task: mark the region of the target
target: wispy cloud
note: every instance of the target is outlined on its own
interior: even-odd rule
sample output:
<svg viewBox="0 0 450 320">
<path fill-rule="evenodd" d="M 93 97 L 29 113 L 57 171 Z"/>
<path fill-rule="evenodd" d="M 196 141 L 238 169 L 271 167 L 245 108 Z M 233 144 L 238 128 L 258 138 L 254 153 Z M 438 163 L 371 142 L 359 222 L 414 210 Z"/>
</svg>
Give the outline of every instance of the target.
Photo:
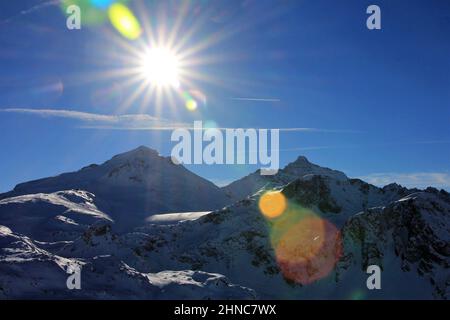
<svg viewBox="0 0 450 320">
<path fill-rule="evenodd" d="M 178 125 L 170 123 L 166 125 L 162 124 L 156 125 L 139 125 L 135 124 L 125 125 L 86 125 L 80 126 L 77 128 L 84 129 L 107 130 L 111 130 L 134 131 L 169 131 L 179 129 L 192 129 L 186 124 L 180 124 Z"/>
<path fill-rule="evenodd" d="M 241 129 L 245 130 L 249 129 L 264 130 L 262 129 L 271 130 L 278 130 L 281 132 L 300 132 L 319 133 L 358 133 L 358 131 L 342 130 L 322 129 L 322 128 L 300 127 L 281 127 L 277 128 L 257 127 L 246 127 L 244 128 L 239 128 Z M 221 130 L 232 129 L 238 129 L 238 128 L 228 127 L 219 127 L 215 129 L 217 129 Z"/>
<path fill-rule="evenodd" d="M 429 186 L 439 188 L 450 189 L 450 173 L 446 172 L 417 172 L 415 173 L 375 173 L 364 176 L 358 177 L 358 178 L 375 185 L 379 186 L 383 186 L 394 182 L 402 185 L 409 188 L 415 187 L 420 188 L 425 188 Z"/>
<path fill-rule="evenodd" d="M 82 128 L 103 129 L 118 129 L 127 130 L 131 129 L 162 130 L 168 130 L 188 126 L 187 123 L 177 122 L 155 117 L 150 115 L 142 114 L 107 115 L 70 110 L 50 109 L 38 109 L 16 108 L 8 108 L 4 109 L 0 109 L 0 112 L 25 114 L 34 115 L 42 117 L 54 117 L 58 118 L 73 119 L 90 124 L 82 126 Z"/>
<path fill-rule="evenodd" d="M 262 102 L 281 102 L 281 100 L 277 98 L 261 98 L 243 97 L 232 97 L 234 98 L 230 98 L 230 100 L 239 101 L 245 101 Z"/>
<path fill-rule="evenodd" d="M 144 125 L 142 126 L 137 125 L 129 126 L 100 125 L 84 125 L 79 128 L 86 129 L 94 129 L 117 130 L 163 130 L 163 129 L 167 130 L 176 129 L 180 128 L 190 130 L 200 130 L 205 131 L 209 129 L 208 127 L 196 128 L 191 124 L 185 123 L 180 123 L 175 126 L 157 127 Z M 259 129 L 274 130 L 278 130 L 281 132 L 291 132 L 320 133 L 318 132 L 327 133 L 339 133 L 342 131 L 313 128 L 244 128 L 222 127 L 217 127 L 213 129 L 224 131 L 225 130 L 232 130 L 241 129 L 245 130 L 252 129 L 261 130 Z M 310 148 L 299 148 L 298 151 L 305 150 L 310 150 Z M 324 147 L 311 147 L 314 149 L 324 149 Z M 279 151 L 285 151 L 284 149 Z M 288 151 L 294 151 L 293 149 Z M 347 131 L 343 132 L 346 133 Z"/>
<path fill-rule="evenodd" d="M 24 114 L 33 115 L 41 117 L 48 117 L 72 119 L 80 121 L 85 123 L 79 127 L 85 129 L 123 130 L 172 130 L 180 128 L 193 129 L 193 123 L 179 122 L 156 117 L 146 114 L 137 114 L 109 115 L 61 109 L 42 109 L 20 108 L 6 108 L 0 110 L 0 112 Z M 352 133 L 352 131 L 342 130 L 333 130 L 316 128 L 298 127 L 292 127 L 288 128 L 271 128 L 284 132 L 339 133 Z M 236 129 L 229 127 L 218 127 L 219 130 Z M 248 128 L 241 129 L 271 129 L 269 128 Z M 202 128 L 203 131 L 209 128 Z"/>
<path fill-rule="evenodd" d="M 315 146 L 301 147 L 289 148 L 281 149 L 278 151 L 287 152 L 291 152 L 306 151 L 323 150 L 336 149 L 340 149 L 355 148 L 355 146 L 349 145 L 330 145 L 328 146 Z"/>
<path fill-rule="evenodd" d="M 290 127 L 292 128 L 279 128 L 280 131 L 289 132 L 297 132 L 306 131 L 311 132 L 330 133 L 361 133 L 364 131 L 354 130 L 348 130 L 334 129 L 314 128 L 294 127 Z"/>
<path fill-rule="evenodd" d="M 29 8 L 21 11 L 19 13 L 1 21 L 0 20 L 0 24 L 8 23 L 17 18 L 21 16 L 30 14 L 40 10 L 48 7 L 57 6 L 61 4 L 61 0 L 49 0 L 40 3 Z"/>
</svg>

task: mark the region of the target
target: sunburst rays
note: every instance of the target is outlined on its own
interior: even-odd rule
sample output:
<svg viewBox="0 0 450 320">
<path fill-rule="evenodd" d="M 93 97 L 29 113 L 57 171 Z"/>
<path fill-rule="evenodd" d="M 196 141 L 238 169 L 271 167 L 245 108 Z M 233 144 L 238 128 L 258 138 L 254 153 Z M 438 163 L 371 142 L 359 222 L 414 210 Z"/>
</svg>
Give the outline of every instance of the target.
<svg viewBox="0 0 450 320">
<path fill-rule="evenodd" d="M 204 70 L 206 66 L 217 65 L 242 58 L 238 55 L 216 50 L 220 43 L 249 27 L 249 22 L 233 24 L 218 25 L 211 21 L 217 8 L 210 4 L 199 6 L 197 1 L 168 1 L 147 3 L 141 0 L 133 1 L 128 15 L 135 14 L 141 30 L 139 38 L 133 39 L 104 25 L 100 30 L 103 41 L 95 47 L 102 60 L 97 62 L 102 66 L 102 71 L 92 72 L 81 72 L 71 80 L 79 84 L 94 82 L 97 86 L 103 83 L 118 83 L 124 95 L 114 108 L 113 113 L 127 113 L 130 109 L 159 116 L 164 112 L 179 118 L 184 113 L 179 110 L 183 109 L 199 116 L 205 111 L 207 96 L 202 86 L 219 88 L 239 92 L 247 85 L 246 80 L 239 77 L 229 77 Z M 156 81 L 143 71 L 143 62 L 148 53 L 162 48 L 177 58 L 176 78 L 180 85 L 155 85 Z M 256 24 L 261 22 L 261 17 L 255 20 Z M 198 95 L 191 92 L 200 92 L 201 100 Z"/>
</svg>

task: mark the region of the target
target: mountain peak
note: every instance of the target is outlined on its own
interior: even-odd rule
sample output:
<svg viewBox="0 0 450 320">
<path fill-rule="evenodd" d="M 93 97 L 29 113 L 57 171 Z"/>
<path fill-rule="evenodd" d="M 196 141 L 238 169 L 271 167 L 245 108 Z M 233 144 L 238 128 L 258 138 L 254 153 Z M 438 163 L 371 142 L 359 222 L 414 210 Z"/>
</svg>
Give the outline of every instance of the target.
<svg viewBox="0 0 450 320">
<path fill-rule="evenodd" d="M 288 164 L 284 169 L 290 171 L 288 170 L 296 169 L 300 168 L 307 169 L 315 167 L 320 167 L 312 163 L 304 156 L 299 156 L 296 160 Z"/>
<path fill-rule="evenodd" d="M 136 148 L 130 151 L 148 151 L 157 152 L 157 151 L 148 147 L 144 145 L 141 145 Z"/>
<path fill-rule="evenodd" d="M 311 164 L 308 159 L 304 156 L 298 156 L 298 158 L 293 162 L 294 164 L 298 163 Z"/>
<path fill-rule="evenodd" d="M 143 155 L 141 154 L 148 155 L 154 155 L 159 156 L 159 152 L 146 146 L 142 145 L 125 153 L 126 154 L 135 155 Z"/>
<path fill-rule="evenodd" d="M 320 166 L 310 162 L 305 156 L 299 156 L 295 161 L 288 164 L 283 170 L 283 172 L 292 176 L 296 178 L 304 176 L 309 174 L 318 175 L 329 176 L 335 179 L 340 180 L 346 180 L 347 178 L 345 174 L 339 171 L 333 170 L 329 168 Z M 290 182 L 289 180 L 285 182 Z"/>
<path fill-rule="evenodd" d="M 155 159 L 162 158 L 162 156 L 155 150 L 145 146 L 140 146 L 127 152 L 122 153 L 114 156 L 111 160 L 136 159 L 140 159 L 144 160 L 149 159 Z"/>
</svg>

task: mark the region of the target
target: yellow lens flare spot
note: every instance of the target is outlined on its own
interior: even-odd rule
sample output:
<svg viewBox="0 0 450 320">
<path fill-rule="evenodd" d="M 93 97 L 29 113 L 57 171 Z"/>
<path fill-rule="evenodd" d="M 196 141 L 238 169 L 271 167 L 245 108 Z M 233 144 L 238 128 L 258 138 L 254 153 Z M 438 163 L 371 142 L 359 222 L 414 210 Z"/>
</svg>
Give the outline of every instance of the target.
<svg viewBox="0 0 450 320">
<path fill-rule="evenodd" d="M 275 191 L 265 192 L 260 198 L 259 201 L 259 208 L 263 215 L 269 218 L 275 218 L 281 215 L 286 209 L 287 205 L 287 201 L 285 196 L 281 192 Z"/>
<path fill-rule="evenodd" d="M 172 87 L 177 88 L 180 86 L 179 75 L 179 66 L 180 64 L 178 58 L 174 52 L 166 48 L 152 48 L 145 53 L 141 59 L 141 72 L 146 79 L 153 85 L 160 87 Z"/>
<path fill-rule="evenodd" d="M 186 101 L 186 108 L 190 111 L 195 111 L 197 108 L 197 102 L 195 100 L 191 99 Z"/>
<path fill-rule="evenodd" d="M 142 30 L 140 25 L 137 19 L 131 10 L 126 6 L 120 3 L 115 3 L 110 6 L 108 10 L 108 15 L 112 25 L 125 37 L 129 39 L 134 40 L 140 37 Z"/>
</svg>

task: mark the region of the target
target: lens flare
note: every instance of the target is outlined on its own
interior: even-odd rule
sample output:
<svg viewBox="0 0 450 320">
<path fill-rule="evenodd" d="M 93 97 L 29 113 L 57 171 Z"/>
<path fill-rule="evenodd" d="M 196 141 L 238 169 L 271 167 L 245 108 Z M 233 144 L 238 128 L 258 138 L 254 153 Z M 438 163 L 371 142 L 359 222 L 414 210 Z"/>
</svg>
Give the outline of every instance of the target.
<svg viewBox="0 0 450 320">
<path fill-rule="evenodd" d="M 111 5 L 114 1 L 115 0 L 90 0 L 91 4 L 99 8 L 105 9 Z"/>
<path fill-rule="evenodd" d="M 139 112 L 150 107 L 155 110 L 155 115 L 159 116 L 163 111 L 169 109 L 172 114 L 176 114 L 180 107 L 185 110 L 200 113 L 208 108 L 207 97 L 199 86 L 202 83 L 226 87 L 234 91 L 240 82 L 224 80 L 213 74 L 209 74 L 201 67 L 227 60 L 223 52 L 212 53 L 216 50 L 211 50 L 230 36 L 239 32 L 239 28 L 218 30 L 209 36 L 202 35 L 201 29 L 209 26 L 211 13 L 209 1 L 141 1 L 121 0 L 59 0 L 60 8 L 67 17 L 77 18 L 68 8 L 72 5 L 77 5 L 81 10 L 81 26 L 92 27 L 110 23 L 114 32 L 104 33 L 105 40 L 110 40 L 114 50 L 104 50 L 104 41 L 95 50 L 112 68 L 92 70 L 82 78 L 91 81 L 116 81 L 121 83 L 120 87 L 124 96 L 120 96 L 116 112 L 121 113 L 139 103 Z M 169 68 L 162 67 L 150 57 L 144 58 L 151 48 L 168 48 L 171 53 L 160 61 Z M 179 99 L 185 89 L 190 93 L 191 100 Z M 232 168 L 241 174 L 245 169 L 245 165 L 239 165 Z M 164 64 L 171 59 L 175 64 Z"/>
<path fill-rule="evenodd" d="M 197 108 L 197 102 L 195 100 L 191 99 L 191 100 L 186 101 L 186 108 L 190 111 L 195 111 Z"/>
<path fill-rule="evenodd" d="M 190 95 L 198 101 L 204 106 L 208 105 L 207 104 L 207 99 L 205 94 L 199 90 L 193 89 L 194 90 L 189 90 Z"/>
<path fill-rule="evenodd" d="M 138 39 L 142 32 L 141 26 L 132 11 L 126 6 L 120 3 L 114 3 L 109 7 L 108 11 L 108 15 L 112 25 L 125 37 L 132 40 Z"/>
<path fill-rule="evenodd" d="M 340 234 L 336 227 L 326 220 L 316 216 L 309 216 L 301 220 L 287 230 L 281 237 L 275 247 L 276 258 L 279 266 L 285 278 L 304 285 L 312 283 L 327 276 L 333 270 L 336 263 L 339 259 L 342 251 Z"/>
<path fill-rule="evenodd" d="M 184 100 L 186 108 L 190 111 L 194 111 L 196 110 L 198 106 L 197 102 L 191 95 L 188 91 L 186 91 L 182 93 L 182 96 Z"/>
<path fill-rule="evenodd" d="M 61 3 L 61 8 L 64 14 L 68 15 L 67 9 L 72 5 L 77 5 L 80 9 L 82 15 L 81 20 L 82 18 L 82 24 L 85 25 L 92 26 L 99 25 L 105 22 L 107 19 L 106 13 L 98 8 L 95 7 L 85 0 L 63 0 Z"/>
<path fill-rule="evenodd" d="M 275 218 L 280 216 L 285 211 L 287 206 L 287 202 L 285 196 L 281 192 L 275 191 L 265 192 L 260 198 L 259 201 L 259 208 L 263 215 L 269 218 Z"/>
</svg>

